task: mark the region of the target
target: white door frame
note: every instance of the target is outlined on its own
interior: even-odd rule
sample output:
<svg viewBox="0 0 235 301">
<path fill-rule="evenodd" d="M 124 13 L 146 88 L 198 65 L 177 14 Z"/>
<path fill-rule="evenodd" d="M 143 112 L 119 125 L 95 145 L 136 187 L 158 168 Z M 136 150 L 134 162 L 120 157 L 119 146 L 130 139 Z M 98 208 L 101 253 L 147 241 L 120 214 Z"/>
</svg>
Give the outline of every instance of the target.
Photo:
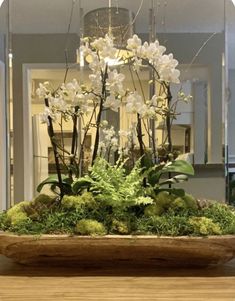
<svg viewBox="0 0 235 301">
<path fill-rule="evenodd" d="M 64 64 L 35 63 L 33 64 L 23 64 L 22 73 L 23 71 L 23 121 L 24 119 L 23 126 L 23 136 L 24 158 L 24 174 L 22 175 L 24 178 L 24 199 L 29 200 L 33 199 L 34 195 L 34 172 L 33 165 L 34 167 L 33 152 L 33 138 L 32 125 L 31 102 L 31 94 L 32 90 L 31 85 L 31 74 L 32 70 L 39 69 L 37 70 L 44 69 L 64 69 Z"/>
</svg>

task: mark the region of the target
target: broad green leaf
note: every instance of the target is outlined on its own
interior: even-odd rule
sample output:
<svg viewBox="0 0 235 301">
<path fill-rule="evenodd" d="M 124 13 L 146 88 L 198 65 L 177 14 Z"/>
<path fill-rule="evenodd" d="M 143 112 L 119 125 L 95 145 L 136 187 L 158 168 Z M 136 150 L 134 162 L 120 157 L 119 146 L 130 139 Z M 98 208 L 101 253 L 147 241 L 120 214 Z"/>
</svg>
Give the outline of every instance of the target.
<svg viewBox="0 0 235 301">
<path fill-rule="evenodd" d="M 160 165 L 156 165 L 147 170 L 144 174 L 145 177 L 147 177 L 148 183 L 153 186 L 158 183 L 159 183 L 159 180 L 161 175 L 161 171 L 164 166 L 165 165 L 158 164 Z"/>
<path fill-rule="evenodd" d="M 78 194 L 81 190 L 86 189 L 90 187 L 92 182 L 92 178 L 91 180 L 90 177 L 86 176 L 85 177 L 77 179 L 77 181 L 76 179 L 72 185 L 72 190 L 74 194 Z"/>
<path fill-rule="evenodd" d="M 151 155 L 152 154 L 148 154 L 146 153 L 141 159 L 141 165 L 144 170 L 149 170 L 152 166 L 153 168 L 153 161 Z"/>
<path fill-rule="evenodd" d="M 181 160 L 177 160 L 175 161 L 169 162 L 164 165 L 160 164 L 155 166 L 151 168 L 147 171 L 147 175 L 148 181 L 150 185 L 154 186 L 158 184 L 162 175 L 166 173 L 172 173 L 170 172 L 183 174 L 190 175 L 194 175 L 194 170 L 191 164 L 190 165 L 187 161 Z"/>
<path fill-rule="evenodd" d="M 186 175 L 180 174 L 182 175 L 177 175 L 171 178 L 161 182 L 162 183 L 159 183 L 160 186 L 168 184 L 174 184 L 183 182 L 188 180 L 188 176 Z"/>
<path fill-rule="evenodd" d="M 184 189 L 180 188 L 157 188 L 159 189 L 155 189 L 155 192 L 156 194 L 161 192 L 162 191 L 166 191 L 177 196 L 182 197 L 186 194 L 185 193 Z"/>
<path fill-rule="evenodd" d="M 172 172 L 176 173 L 180 173 L 190 175 L 194 175 L 194 170 L 192 165 L 186 161 L 182 160 L 174 160 L 176 161 L 169 162 L 164 166 L 160 172 L 161 174 L 166 173 Z"/>
<path fill-rule="evenodd" d="M 52 175 L 54 176 L 51 176 L 46 179 L 37 186 L 37 191 L 40 192 L 41 192 L 42 188 L 46 185 L 53 185 L 53 189 L 55 186 L 59 187 L 59 183 L 57 175 Z M 63 186 L 67 186 L 67 188 L 71 187 L 71 179 L 65 176 L 62 176 L 62 182 Z"/>
</svg>

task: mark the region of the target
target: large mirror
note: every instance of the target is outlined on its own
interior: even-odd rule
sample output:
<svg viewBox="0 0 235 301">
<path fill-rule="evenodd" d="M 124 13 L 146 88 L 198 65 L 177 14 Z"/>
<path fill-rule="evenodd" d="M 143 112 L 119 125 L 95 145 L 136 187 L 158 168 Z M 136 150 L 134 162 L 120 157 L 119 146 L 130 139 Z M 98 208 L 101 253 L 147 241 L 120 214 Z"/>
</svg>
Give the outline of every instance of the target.
<svg viewBox="0 0 235 301">
<path fill-rule="evenodd" d="M 8 60 L 8 56 L 9 40 L 10 40 L 8 28 L 9 28 L 8 9 L 8 3 L 6 2 L 0 1 L 0 138 L 0 179 L 1 177 L 0 186 L 0 210 L 5 209 L 7 205 L 7 202 L 10 198 L 10 193 L 11 189 L 10 185 L 10 181 L 6 180 L 10 177 L 9 146 L 9 105 L 8 98 L 9 100 L 8 89 L 9 67 Z"/>
<path fill-rule="evenodd" d="M 227 179 L 226 184 L 226 190 L 227 198 L 231 204 L 235 204 L 235 164 L 235 150 L 234 129 L 235 125 L 234 123 L 234 119 L 235 101 L 234 103 L 235 95 L 235 89 L 234 91 L 235 83 L 235 55 L 234 57 L 235 49 L 234 39 L 235 29 L 235 1 L 227 1 L 225 10 L 226 14 L 226 57 L 227 59 L 226 64 L 227 66 L 225 74 L 225 82 L 227 83 L 225 97 L 224 113 L 225 119 L 225 138 L 226 170 L 226 175 Z"/>
<path fill-rule="evenodd" d="M 227 142 L 224 127 L 226 122 L 224 108 L 226 81 L 225 13 L 235 13 L 235 8 L 230 0 L 140 0 L 136 1 L 114 0 L 58 0 L 48 1 L 6 0 L 1 8 L 1 20 L 5 7 L 9 7 L 10 39 L 13 57 L 12 74 L 12 92 L 8 101 L 11 111 L 10 117 L 12 126 L 8 134 L 12 137 L 11 152 L 11 181 L 12 185 L 11 194 L 12 203 L 31 198 L 36 194 L 36 187 L 42 180 L 56 170 L 46 126 L 40 124 L 39 115 L 44 109 L 44 103 L 37 95 L 36 91 L 40 83 L 48 81 L 56 88 L 64 81 L 68 82 L 76 78 L 84 83 L 88 80 L 89 69 L 86 63 L 81 61 L 79 46 L 84 36 L 97 34 L 97 28 L 104 32 L 105 22 L 113 22 L 112 27 L 115 32 L 116 23 L 128 21 L 132 26 L 130 31 L 139 35 L 143 41 L 152 41 L 156 39 L 178 60 L 181 73 L 181 83 L 171 85 L 171 92 L 174 99 L 181 92 L 193 96 L 189 102 L 180 102 L 176 109 L 177 118 L 171 123 L 172 152 L 193 163 L 196 173 L 184 187 L 198 198 L 218 199 L 222 201 L 226 200 L 225 161 L 227 157 Z M 107 109 L 103 118 L 114 122 L 116 131 L 130 128 L 133 121 L 132 117 L 128 115 L 121 108 L 116 112 Z M 162 146 L 166 138 L 166 129 L 163 121 L 160 119 L 150 125 L 155 137 L 158 153 L 162 152 Z M 142 82 L 141 93 L 145 94 L 147 98 L 151 98 L 152 89 L 159 89 L 151 84 L 152 79 L 148 67 L 141 71 Z M 94 141 L 94 133 L 91 129 L 87 136 L 85 144 L 84 165 L 89 164 L 91 147 Z M 133 79 L 126 65 L 116 67 L 122 69 L 125 76 L 125 88 L 133 84 Z M 64 135 L 64 144 L 68 143 L 71 138 L 71 124 L 68 123 Z M 57 138 L 61 139 L 59 123 L 55 128 Z M 151 147 L 151 142 L 145 134 L 145 143 Z"/>
</svg>

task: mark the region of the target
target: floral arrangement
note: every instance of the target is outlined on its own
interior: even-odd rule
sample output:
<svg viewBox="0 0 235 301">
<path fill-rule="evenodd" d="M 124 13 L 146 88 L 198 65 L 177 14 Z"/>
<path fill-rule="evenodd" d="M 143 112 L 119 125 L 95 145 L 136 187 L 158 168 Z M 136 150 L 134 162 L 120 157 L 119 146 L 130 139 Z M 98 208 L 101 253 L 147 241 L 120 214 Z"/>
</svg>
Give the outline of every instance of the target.
<svg viewBox="0 0 235 301">
<path fill-rule="evenodd" d="M 41 116 L 41 121 L 47 124 L 49 134 L 54 153 L 57 175 L 47 179 L 38 186 L 39 193 L 45 185 L 50 185 L 53 196 L 41 194 L 30 202 L 21 202 L 0 215 L 0 229 L 20 233 L 65 233 L 83 235 L 128 234 L 187 235 L 215 235 L 235 233 L 235 210 L 226 205 L 213 202 L 201 202 L 181 189 L 173 187 L 173 185 L 187 180 L 187 176 L 194 174 L 193 166 L 184 161 L 175 159 L 172 146 L 171 127 L 176 115 L 177 104 L 181 101 L 187 102 L 191 99 L 180 90 L 177 98 L 173 99 L 170 88 L 171 83 L 179 83 L 180 71 L 176 68 L 178 63 L 171 54 L 165 54 L 166 48 L 157 41 L 151 43 L 143 42 L 136 34 L 127 42 L 128 56 L 119 59 L 124 63 L 120 66 L 113 66 L 110 62 L 117 59 L 119 51 L 113 44 L 113 37 L 107 36 L 91 41 L 84 39 L 80 49 L 86 60 L 89 56 L 89 81 L 87 85 L 74 80 L 68 83 L 64 83 L 55 91 L 48 82 L 39 85 L 37 95 L 45 101 L 45 109 Z M 116 112 L 121 111 L 132 116 L 132 122 L 129 128 L 120 129 L 117 133 L 114 127 L 104 119 L 104 113 L 107 109 Z M 88 172 L 84 167 L 84 154 L 86 137 L 92 129 L 94 133 L 94 139 Z M 72 134 L 71 149 L 65 149 L 63 141 L 63 123 L 72 120 Z M 146 95 L 141 79 L 141 71 L 148 67 L 152 75 L 149 85 L 153 92 L 151 96 Z M 166 137 L 161 146 L 157 145 L 155 133 L 156 125 L 160 121 L 165 124 Z M 125 88 L 124 66 L 129 70 L 132 81 L 132 87 Z M 62 141 L 55 140 L 54 123 L 60 123 Z"/>
<path fill-rule="evenodd" d="M 109 161 L 113 152 L 118 151 L 119 156 L 123 158 L 127 157 L 131 159 L 133 168 L 135 160 L 134 150 L 138 149 L 140 157 L 144 157 L 148 151 L 155 164 L 162 161 L 157 150 L 155 134 L 153 130 L 152 121 L 157 122 L 160 117 L 166 124 L 167 135 L 166 140 L 168 154 L 172 152 L 171 125 L 176 113 L 176 106 L 179 101 L 189 101 L 190 97 L 185 95 L 181 90 L 177 99 L 173 101 L 170 89 L 170 83 L 179 83 L 180 72 L 176 69 L 178 62 L 174 59 L 172 54 L 164 54 L 166 50 L 157 40 L 152 43 L 142 43 L 139 37 L 135 35 L 126 43 L 129 51 L 129 56 L 121 59 L 128 65 L 132 80 L 133 88 L 124 89 L 125 75 L 121 72 L 122 68 L 118 69 L 108 63 L 117 57 L 119 50 L 114 47 L 112 38 L 106 34 L 105 38 L 100 38 L 91 42 L 85 39 L 80 49 L 84 56 L 90 59 L 89 67 L 90 71 L 88 85 L 80 84 L 74 79 L 71 83 L 64 84 L 55 91 L 51 89 L 49 83 L 40 84 L 37 94 L 45 100 L 45 110 L 41 115 L 41 120 L 48 124 L 51 140 L 56 157 L 60 157 L 61 161 L 65 162 L 65 154 L 70 158 L 70 166 L 64 164 L 70 175 L 71 181 L 73 176 L 77 177 L 81 175 L 83 170 L 84 144 L 91 128 L 95 128 L 95 136 L 91 161 L 92 166 L 97 156 L 105 157 Z M 70 119 L 73 121 L 73 138 L 71 150 L 63 151 L 63 158 L 57 150 L 62 149 L 64 145 L 56 145 L 54 139 L 53 122 L 58 121 L 62 124 Z M 112 126 L 103 119 L 103 115 L 106 110 L 118 111 L 122 107 L 126 114 L 137 115 L 129 129 L 120 129 L 117 134 Z M 145 93 L 142 85 L 140 73 L 143 67 L 149 67 L 153 73 L 150 83 L 156 92 L 149 98 Z M 78 134 L 77 124 L 79 119 L 82 125 L 82 141 L 79 147 L 77 141 Z M 151 149 L 145 145 L 143 136 L 148 136 L 148 141 L 151 141 Z M 57 173 L 59 174 L 59 166 L 56 158 L 57 165 Z M 166 147 L 166 142 L 161 146 Z M 165 161 L 169 160 L 166 156 Z M 60 185 L 62 191 L 62 182 Z"/>
</svg>

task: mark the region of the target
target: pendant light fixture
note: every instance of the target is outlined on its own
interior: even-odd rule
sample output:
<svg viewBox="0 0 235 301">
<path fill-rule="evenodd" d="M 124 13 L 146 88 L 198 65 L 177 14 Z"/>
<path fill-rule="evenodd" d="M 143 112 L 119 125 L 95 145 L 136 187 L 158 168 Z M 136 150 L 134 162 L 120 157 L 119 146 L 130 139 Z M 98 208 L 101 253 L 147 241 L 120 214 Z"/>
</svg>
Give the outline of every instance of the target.
<svg viewBox="0 0 235 301">
<path fill-rule="evenodd" d="M 128 56 L 128 52 L 126 49 L 128 39 L 133 36 L 134 30 L 134 14 L 129 10 L 125 8 L 121 8 L 116 6 L 114 8 L 111 4 L 111 0 L 109 0 L 109 6 L 96 9 L 88 12 L 84 17 L 84 37 L 88 37 L 91 41 L 96 39 L 100 37 L 105 37 L 106 33 L 112 36 L 114 41 L 114 46 L 119 49 L 117 56 L 117 59 L 109 60 L 109 64 L 112 65 L 122 64 L 124 62 L 120 59 Z M 89 62 L 89 58 L 85 59 Z"/>
</svg>

